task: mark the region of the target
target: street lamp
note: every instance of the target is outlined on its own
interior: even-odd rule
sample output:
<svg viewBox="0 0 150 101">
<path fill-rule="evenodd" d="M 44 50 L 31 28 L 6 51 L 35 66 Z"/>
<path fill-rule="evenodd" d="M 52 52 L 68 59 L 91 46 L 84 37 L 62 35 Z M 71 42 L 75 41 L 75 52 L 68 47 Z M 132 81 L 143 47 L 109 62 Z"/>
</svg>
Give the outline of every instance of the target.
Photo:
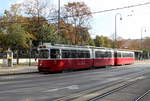
<svg viewBox="0 0 150 101">
<path fill-rule="evenodd" d="M 121 16 L 120 17 L 120 20 L 122 20 L 122 15 L 120 13 L 116 13 L 115 18 L 115 37 L 114 48 L 117 48 L 117 15 Z"/>
<path fill-rule="evenodd" d="M 142 40 L 143 42 L 143 38 L 142 34 L 143 36 L 143 31 L 146 32 L 146 27 L 142 27 L 141 30 L 141 51 L 143 47 L 142 42 L 143 44 Z"/>
<path fill-rule="evenodd" d="M 59 37 L 59 44 L 61 39 L 60 28 L 60 19 L 61 21 L 60 13 L 61 7 L 60 9 L 60 4 L 61 4 L 60 0 L 58 0 L 58 29 L 57 27 L 58 32 L 57 30 Z"/>
<path fill-rule="evenodd" d="M 60 24 L 59 26 L 60 18 L 60 0 L 58 0 L 58 31 L 60 26 Z"/>
</svg>

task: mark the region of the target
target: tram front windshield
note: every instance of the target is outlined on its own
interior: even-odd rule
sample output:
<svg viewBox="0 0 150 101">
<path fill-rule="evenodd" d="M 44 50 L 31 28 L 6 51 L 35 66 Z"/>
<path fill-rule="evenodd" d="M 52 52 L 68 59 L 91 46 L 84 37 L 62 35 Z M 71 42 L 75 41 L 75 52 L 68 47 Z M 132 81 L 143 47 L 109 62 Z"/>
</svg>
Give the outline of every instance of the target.
<svg viewBox="0 0 150 101">
<path fill-rule="evenodd" d="M 41 58 L 45 59 L 49 58 L 49 50 L 45 50 L 47 49 L 43 50 L 40 50 L 39 53 L 39 58 Z"/>
</svg>

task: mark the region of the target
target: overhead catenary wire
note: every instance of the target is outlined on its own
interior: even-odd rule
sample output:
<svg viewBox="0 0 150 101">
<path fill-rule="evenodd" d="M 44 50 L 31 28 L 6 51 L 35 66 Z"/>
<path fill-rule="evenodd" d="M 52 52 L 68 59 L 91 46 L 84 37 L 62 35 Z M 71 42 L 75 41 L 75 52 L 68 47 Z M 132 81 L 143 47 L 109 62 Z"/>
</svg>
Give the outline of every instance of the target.
<svg viewBox="0 0 150 101">
<path fill-rule="evenodd" d="M 150 5 L 150 2 L 144 2 L 146 3 L 141 3 L 127 6 L 121 7 L 110 9 L 109 9 L 98 11 L 93 12 L 89 13 L 89 14 L 94 15 L 92 14 L 96 14 L 108 12 L 120 10 L 132 8 L 142 6 Z M 7 21 L 9 22 L 0 21 L 0 23 L 28 23 L 24 21 Z M 59 18 L 50 18 L 52 19 L 47 19 L 43 20 L 43 19 L 39 21 L 41 22 L 50 21 L 58 19 Z M 70 16 L 60 17 L 60 19 L 69 18 L 74 17 L 77 15 L 75 15 Z M 83 16 L 88 14 L 81 14 L 82 15 L 78 15 L 79 16 Z M 30 22 L 34 22 L 32 21 L 27 21 Z"/>
<path fill-rule="evenodd" d="M 126 6 L 118 8 L 111 9 L 105 10 L 94 12 L 91 13 L 93 14 L 99 13 L 103 13 L 107 12 L 120 10 L 132 8 L 142 6 L 150 5 L 150 2 L 146 2 L 146 3 L 137 4 L 128 6 Z"/>
</svg>

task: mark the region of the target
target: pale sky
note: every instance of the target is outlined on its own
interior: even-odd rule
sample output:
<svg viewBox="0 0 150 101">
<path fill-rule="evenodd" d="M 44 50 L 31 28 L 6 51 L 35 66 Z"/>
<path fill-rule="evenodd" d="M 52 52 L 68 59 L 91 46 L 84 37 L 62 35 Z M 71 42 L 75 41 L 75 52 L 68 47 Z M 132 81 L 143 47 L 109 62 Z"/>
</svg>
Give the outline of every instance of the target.
<svg viewBox="0 0 150 101">
<path fill-rule="evenodd" d="M 142 6 L 133 8 L 120 10 L 102 13 L 96 14 L 94 14 L 92 19 L 91 26 L 92 27 L 90 32 L 92 37 L 95 37 L 95 35 L 101 35 L 111 37 L 115 31 L 115 16 L 118 12 L 119 13 L 122 15 L 122 20 L 120 20 L 120 16 L 118 14 L 117 19 L 117 35 L 126 39 L 140 39 L 141 37 L 141 31 L 143 36 L 144 37 L 149 36 L 150 38 L 150 5 L 145 5 L 147 6 Z M 150 2 L 150 0 L 60 0 L 62 6 L 68 2 L 79 1 L 84 1 L 90 8 L 92 12 L 105 10 L 118 8 L 131 5 L 144 3 L 146 2 Z M 0 13 L 1 15 L 4 9 L 8 9 L 11 3 L 20 2 L 24 0 L 1 0 L 0 3 Z M 57 7 L 57 4 L 58 0 L 47 0 L 56 7 Z M 146 32 L 144 31 L 145 29 L 146 31 Z M 131 16 L 128 16 L 129 15 Z"/>
</svg>

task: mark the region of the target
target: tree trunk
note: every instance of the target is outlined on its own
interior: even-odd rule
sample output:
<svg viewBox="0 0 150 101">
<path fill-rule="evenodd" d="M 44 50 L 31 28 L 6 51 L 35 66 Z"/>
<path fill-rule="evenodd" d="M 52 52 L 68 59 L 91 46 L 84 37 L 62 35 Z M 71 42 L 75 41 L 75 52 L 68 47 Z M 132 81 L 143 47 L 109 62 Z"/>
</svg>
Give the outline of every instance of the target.
<svg viewBox="0 0 150 101">
<path fill-rule="evenodd" d="M 17 64 L 19 64 L 19 51 L 17 49 Z"/>
</svg>

